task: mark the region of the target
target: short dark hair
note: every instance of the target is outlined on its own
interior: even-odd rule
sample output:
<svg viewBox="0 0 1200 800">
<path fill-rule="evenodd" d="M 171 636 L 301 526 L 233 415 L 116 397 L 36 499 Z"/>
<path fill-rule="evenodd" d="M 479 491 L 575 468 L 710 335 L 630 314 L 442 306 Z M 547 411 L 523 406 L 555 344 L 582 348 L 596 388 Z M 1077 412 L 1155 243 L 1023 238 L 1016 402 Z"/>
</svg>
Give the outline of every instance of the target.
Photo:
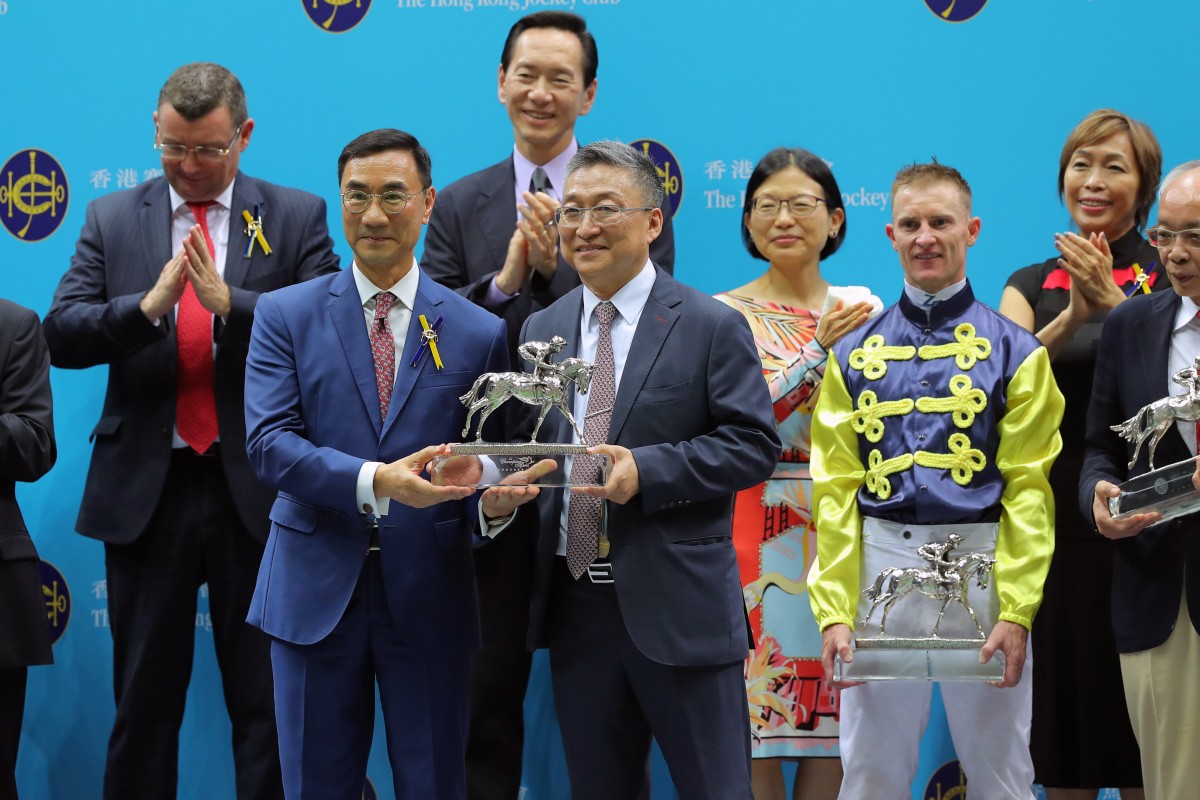
<svg viewBox="0 0 1200 800">
<path fill-rule="evenodd" d="M 767 260 L 752 241 L 745 220 L 751 214 L 755 192 L 772 175 L 788 167 L 796 167 L 812 180 L 820 185 L 823 192 L 826 209 L 830 213 L 837 209 L 844 209 L 843 199 L 835 178 L 825 161 L 808 150 L 801 148 L 777 147 L 761 158 L 748 180 L 744 196 L 743 213 L 740 221 L 743 245 L 753 258 Z M 845 239 L 848 221 L 844 220 L 835 237 L 828 239 L 818 256 L 822 260 L 834 254 Z"/>
<path fill-rule="evenodd" d="M 1162 157 L 1160 146 L 1151 129 L 1145 124 L 1113 109 L 1099 109 L 1087 115 L 1069 134 L 1061 150 L 1058 177 L 1058 192 L 1060 200 L 1064 199 L 1065 187 L 1065 174 L 1072 157 L 1078 149 L 1091 146 L 1122 132 L 1128 135 L 1134 155 L 1139 180 L 1135 209 L 1135 225 L 1140 231 L 1147 222 L 1150 209 L 1155 201 L 1155 191 L 1161 175 Z"/>
<path fill-rule="evenodd" d="M 559 11 L 541 11 L 524 16 L 512 25 L 504 44 L 500 60 L 501 68 L 507 72 L 517 40 L 521 34 L 530 29 L 556 29 L 575 34 L 580 41 L 583 53 L 583 82 L 585 88 L 591 85 L 596 78 L 598 67 L 598 52 L 594 38 L 587 29 L 586 21 L 580 16 L 572 13 Z"/>
<path fill-rule="evenodd" d="M 600 140 L 579 148 L 569 161 L 566 170 L 566 180 L 569 182 L 574 173 L 583 168 L 597 165 L 614 166 L 629 172 L 634 187 L 638 190 L 646 206 L 661 207 L 664 199 L 664 188 L 655 163 L 649 156 L 632 146 L 616 140 Z"/>
<path fill-rule="evenodd" d="M 338 183 L 340 187 L 346 164 L 351 160 L 368 156 L 387 151 L 398 150 L 408 152 L 414 160 L 421 182 L 422 189 L 429 188 L 432 184 L 431 160 L 427 151 L 413 135 L 397 129 L 377 129 L 358 136 L 344 147 L 338 159 L 337 171 Z"/>
<path fill-rule="evenodd" d="M 896 194 L 900 189 L 918 184 L 937 183 L 941 182 L 948 183 L 958 189 L 965 203 L 968 213 L 971 211 L 972 193 L 968 183 L 957 169 L 940 163 L 933 157 L 929 163 L 905 165 L 896 175 L 891 190 L 893 205 Z"/>
<path fill-rule="evenodd" d="M 223 106 L 227 108 L 235 128 L 243 125 L 248 117 L 246 100 L 243 88 L 236 76 L 226 68 L 215 63 L 197 62 L 182 66 L 173 72 L 161 89 L 158 99 L 158 107 L 169 104 L 187 121 L 194 121 Z"/>
</svg>

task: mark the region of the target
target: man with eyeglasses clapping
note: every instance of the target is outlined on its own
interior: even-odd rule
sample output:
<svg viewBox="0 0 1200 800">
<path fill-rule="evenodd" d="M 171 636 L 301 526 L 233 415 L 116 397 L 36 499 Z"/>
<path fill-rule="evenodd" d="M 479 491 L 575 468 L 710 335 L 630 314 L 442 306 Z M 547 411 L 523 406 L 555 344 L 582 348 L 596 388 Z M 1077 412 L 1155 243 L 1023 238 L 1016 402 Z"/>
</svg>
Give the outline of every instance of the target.
<svg viewBox="0 0 1200 800">
<path fill-rule="evenodd" d="M 238 800 L 282 797 L 267 637 L 244 624 L 275 494 L 256 479 L 246 457 L 243 391 L 246 352 L 259 293 L 339 270 L 319 197 L 245 176 L 238 167 L 254 128 L 240 81 L 223 66 L 197 62 L 178 68 L 162 87 L 154 116 L 154 147 L 160 154 L 163 176 L 92 201 L 68 271 L 61 280 L 43 328 L 54 366 L 77 369 L 107 364 L 109 376 L 103 411 L 91 434 L 94 449 L 76 527 L 83 535 L 104 541 L 109 621 L 113 639 L 116 716 L 109 744 L 104 783 L 105 799 L 176 797 L 179 732 L 192 665 L 198 588 L 207 582 L 215 648 L 232 729 Z"/>
</svg>

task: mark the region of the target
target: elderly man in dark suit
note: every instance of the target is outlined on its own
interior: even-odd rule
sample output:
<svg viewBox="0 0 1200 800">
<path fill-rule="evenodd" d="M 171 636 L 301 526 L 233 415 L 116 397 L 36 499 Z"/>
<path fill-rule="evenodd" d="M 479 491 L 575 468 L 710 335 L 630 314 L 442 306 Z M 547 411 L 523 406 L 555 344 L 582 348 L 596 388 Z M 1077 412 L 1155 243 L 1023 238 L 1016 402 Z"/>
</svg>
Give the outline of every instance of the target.
<svg viewBox="0 0 1200 800">
<path fill-rule="evenodd" d="M 569 341 L 562 354 L 595 362 L 589 392 L 574 397 L 573 415 L 585 422 L 585 440 L 614 461 L 604 486 L 541 492 L 529 646 L 548 646 L 554 693 L 574 800 L 649 797 L 648 761 L 651 736 L 659 742 L 680 796 L 695 800 L 750 800 L 750 741 L 743 675 L 749 631 L 731 536 L 733 494 L 770 476 L 781 447 L 750 329 L 741 314 L 675 280 L 652 263 L 649 246 L 662 231 L 661 185 L 651 160 L 620 142 L 600 142 L 580 148 L 568 166 L 562 206 L 556 212 L 563 250 L 584 284 L 526 322 L 520 339 L 546 341 L 558 334 Z M 545 441 L 579 441 L 563 415 L 553 415 L 544 425 Z M 576 484 L 585 462 L 567 465 Z"/>
<path fill-rule="evenodd" d="M 427 230 L 421 264 L 429 276 L 505 319 L 508 327 L 509 357 L 515 369 L 522 362 L 516 350 L 518 332 L 526 319 L 580 284 L 575 270 L 559 252 L 552 214 L 561 197 L 567 163 L 578 148 L 574 130 L 579 117 L 589 114 L 597 94 L 598 47 L 583 18 L 568 12 L 544 11 L 526 15 L 511 26 L 500 56 L 497 91 L 512 124 L 515 148 L 499 162 L 450 184 L 440 194 Z M 530 656 L 522 643 L 527 625 L 533 533 L 525 519 L 519 519 L 500 540 L 476 551 L 477 576 L 482 598 L 484 648 L 473 663 L 471 679 L 471 726 L 468 750 L 468 779 L 471 800 L 514 800 L 520 788 L 523 728 L 522 706 L 530 669 Z M 651 244 L 651 257 L 667 274 L 673 271 L 674 247 L 669 213 L 660 236 Z"/>
<path fill-rule="evenodd" d="M 48 354 L 36 313 L 0 298 L 0 800 L 16 800 L 15 766 L 24 710 L 27 666 L 53 663 L 38 566 L 38 556 L 15 497 L 15 481 L 33 482 L 49 471 L 56 459 Z"/>
<path fill-rule="evenodd" d="M 1085 459 L 1079 485 L 1081 513 L 1093 520 L 1099 534 L 1115 541 L 1111 613 L 1130 718 L 1140 750 L 1147 799 L 1191 797 L 1200 783 L 1200 762 L 1194 757 L 1200 747 L 1200 546 L 1200 516 L 1193 514 L 1161 523 L 1157 513 L 1143 513 L 1116 520 L 1109 514 L 1107 499 L 1119 493 L 1116 485 L 1150 470 L 1146 446 L 1129 468 L 1134 446 L 1109 428 L 1130 419 L 1145 405 L 1184 391 L 1171 377 L 1193 365 L 1200 352 L 1200 160 L 1175 167 L 1163 180 L 1158 199 L 1156 223 L 1146 234 L 1157 247 L 1174 291 L 1138 296 L 1117 306 L 1105 320 L 1087 422 Z M 1181 420 L 1168 430 L 1156 449 L 1155 466 L 1160 467 L 1197 456 L 1198 423 Z"/>
<path fill-rule="evenodd" d="M 174 798 L 177 780 L 178 735 L 192 663 L 197 588 L 207 581 L 216 652 L 232 726 L 238 798 L 282 797 L 267 637 L 244 624 L 266 535 L 273 494 L 259 483 L 246 460 L 243 406 L 245 361 L 258 294 L 338 270 L 320 198 L 244 176 L 237 167 L 253 130 L 241 84 L 226 68 L 201 62 L 179 68 L 163 86 L 154 118 L 164 177 L 92 201 L 70 267 L 59 284 L 44 326 L 53 364 L 67 369 L 109 364 L 109 384 L 102 414 L 91 435 L 95 444 L 76 527 L 80 533 L 105 542 L 109 619 L 114 642 L 115 722 L 109 745 L 104 791 L 105 798 Z"/>
</svg>

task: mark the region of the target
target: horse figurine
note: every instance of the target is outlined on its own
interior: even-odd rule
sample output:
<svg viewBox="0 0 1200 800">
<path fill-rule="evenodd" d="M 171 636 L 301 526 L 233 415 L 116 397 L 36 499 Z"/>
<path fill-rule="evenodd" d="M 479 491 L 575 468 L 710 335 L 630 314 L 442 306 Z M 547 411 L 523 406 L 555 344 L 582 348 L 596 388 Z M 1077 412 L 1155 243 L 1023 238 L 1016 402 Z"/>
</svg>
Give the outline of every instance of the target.
<svg viewBox="0 0 1200 800">
<path fill-rule="evenodd" d="M 1149 468 L 1154 470 L 1154 455 L 1158 443 L 1176 421 L 1200 422 L 1200 357 L 1191 365 L 1180 370 L 1172 376 L 1172 381 L 1188 389 L 1185 394 L 1166 397 L 1142 407 L 1132 418 L 1110 428 L 1135 446 L 1133 455 L 1128 465 L 1129 470 L 1133 468 L 1142 445 L 1149 439 Z"/>
<path fill-rule="evenodd" d="M 967 597 L 969 581 L 973 578 L 981 590 L 987 588 L 995 560 L 984 553 L 969 553 L 958 558 L 942 572 L 937 569 L 888 567 L 881 571 L 872 586 L 862 592 L 873 603 L 866 616 L 860 621 L 860 625 L 865 625 L 879 606 L 884 605 L 879 634 L 886 635 L 887 614 L 898 601 L 915 590 L 931 598 L 941 600 L 942 604 L 932 634 L 936 638 L 947 608 L 953 601 L 962 605 L 977 628 L 980 638 L 985 638 L 985 634 Z"/>
<path fill-rule="evenodd" d="M 583 433 L 568 407 L 569 389 L 573 382 L 581 395 L 587 395 L 594 365 L 582 359 L 572 357 L 553 364 L 554 371 L 545 373 L 540 377 L 520 372 L 485 373 L 479 376 L 470 390 L 459 398 L 468 411 L 462 434 L 464 438 L 468 436 L 472 417 L 482 409 L 476 432 L 476 441 L 481 443 L 483 423 L 501 404 L 513 398 L 527 404 L 542 407 L 529 442 L 536 442 L 537 433 L 551 408 L 559 408 L 583 441 Z"/>
</svg>

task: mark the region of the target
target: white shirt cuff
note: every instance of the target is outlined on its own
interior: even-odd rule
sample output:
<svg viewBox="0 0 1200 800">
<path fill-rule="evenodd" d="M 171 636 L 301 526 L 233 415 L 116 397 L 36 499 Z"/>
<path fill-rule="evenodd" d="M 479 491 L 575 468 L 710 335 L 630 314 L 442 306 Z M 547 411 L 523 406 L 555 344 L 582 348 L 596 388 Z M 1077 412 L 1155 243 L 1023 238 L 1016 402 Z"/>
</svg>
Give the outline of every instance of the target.
<svg viewBox="0 0 1200 800">
<path fill-rule="evenodd" d="M 379 516 L 384 516 L 388 514 L 390 507 L 390 497 L 377 497 L 374 493 L 373 484 L 377 469 L 382 466 L 382 462 L 364 462 L 360 469 L 356 485 L 356 506 L 361 513 Z"/>
</svg>

